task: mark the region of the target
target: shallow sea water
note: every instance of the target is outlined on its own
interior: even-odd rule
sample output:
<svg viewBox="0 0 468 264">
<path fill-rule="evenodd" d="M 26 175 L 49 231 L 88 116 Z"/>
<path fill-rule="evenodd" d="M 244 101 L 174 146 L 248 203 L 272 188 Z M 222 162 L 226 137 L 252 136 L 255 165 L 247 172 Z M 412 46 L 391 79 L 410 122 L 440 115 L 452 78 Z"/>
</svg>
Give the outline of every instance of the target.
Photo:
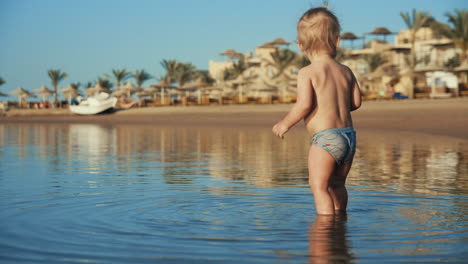
<svg viewBox="0 0 468 264">
<path fill-rule="evenodd" d="M 0 263 L 396 263 L 464 262 L 468 253 L 467 217 L 468 199 L 468 144 L 466 140 L 417 134 L 358 130 L 358 147 L 353 168 L 348 179 L 349 205 L 347 217 L 317 217 L 307 181 L 307 155 L 309 137 L 297 128 L 282 141 L 274 138 L 269 129 L 163 127 L 124 125 L 105 126 L 89 124 L 0 124 Z"/>
</svg>

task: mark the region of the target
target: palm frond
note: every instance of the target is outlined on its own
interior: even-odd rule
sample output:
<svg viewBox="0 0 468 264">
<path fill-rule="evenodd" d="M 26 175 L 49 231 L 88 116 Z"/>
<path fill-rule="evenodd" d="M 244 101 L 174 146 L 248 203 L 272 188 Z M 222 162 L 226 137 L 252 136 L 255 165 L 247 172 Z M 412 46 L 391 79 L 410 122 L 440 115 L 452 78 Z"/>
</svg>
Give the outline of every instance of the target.
<svg viewBox="0 0 468 264">
<path fill-rule="evenodd" d="M 151 75 L 144 70 L 143 69 L 141 70 L 137 70 L 133 75 L 133 77 L 137 83 L 138 87 L 142 88 L 143 83 L 153 78 Z"/>
<path fill-rule="evenodd" d="M 294 62 L 296 59 L 296 53 L 291 50 L 287 49 L 278 49 L 271 53 L 271 60 L 266 61 L 267 65 L 274 67 L 276 70 L 276 74 L 272 77 L 275 78 L 281 76 L 288 67 L 294 64 Z"/>
<path fill-rule="evenodd" d="M 175 81 L 178 83 L 179 87 L 181 87 L 186 83 L 193 80 L 197 77 L 196 71 L 197 71 L 195 66 L 190 63 L 178 63 L 176 69 L 174 76 Z"/>
<path fill-rule="evenodd" d="M 373 55 L 368 55 L 363 58 L 367 61 L 370 71 L 373 72 L 381 65 L 382 65 L 387 62 L 387 59 L 379 54 L 371 54 Z"/>
<path fill-rule="evenodd" d="M 166 73 L 166 80 L 168 83 L 172 83 L 176 80 L 174 80 L 174 76 L 176 75 L 177 68 L 179 63 L 175 60 L 167 60 L 165 59 L 160 62 L 161 66 L 165 69 Z"/>
<path fill-rule="evenodd" d="M 108 91 L 110 91 L 110 90 L 113 86 L 112 82 L 109 80 L 104 78 L 98 77 L 97 81 L 97 85 L 98 84 L 104 88 Z"/>
</svg>

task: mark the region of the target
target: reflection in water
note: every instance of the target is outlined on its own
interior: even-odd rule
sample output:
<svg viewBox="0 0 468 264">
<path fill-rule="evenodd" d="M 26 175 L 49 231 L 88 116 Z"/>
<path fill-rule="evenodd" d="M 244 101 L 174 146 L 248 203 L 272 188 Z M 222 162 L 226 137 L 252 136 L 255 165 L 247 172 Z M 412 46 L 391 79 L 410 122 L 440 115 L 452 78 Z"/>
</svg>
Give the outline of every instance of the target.
<svg viewBox="0 0 468 264">
<path fill-rule="evenodd" d="M 274 262 L 347 263 L 356 260 L 372 263 L 390 257 L 397 262 L 462 260 L 461 246 L 466 238 L 466 196 L 468 188 L 468 144 L 466 140 L 405 133 L 390 133 L 378 131 L 358 131 L 358 146 L 354 165 L 349 176 L 350 203 L 348 219 L 319 216 L 310 224 L 314 211 L 312 198 L 307 183 L 307 154 L 310 138 L 303 131 L 293 130 L 283 142 L 275 138 L 269 129 L 251 128 L 192 128 L 122 125 L 106 126 L 102 125 L 0 124 L 0 247 L 11 262 L 39 262 L 44 258 L 49 263 L 78 262 L 123 263 L 148 262 L 201 263 L 230 261 L 234 263 L 270 263 Z"/>
<path fill-rule="evenodd" d="M 13 154 L 19 158 L 27 156 L 33 151 L 35 155 L 53 157 L 50 165 L 59 169 L 65 166 L 71 168 L 78 162 L 86 163 L 89 173 L 101 173 L 111 164 L 124 174 L 131 171 L 143 172 L 149 168 L 161 169 L 166 183 L 189 184 L 193 181 L 193 175 L 208 175 L 214 179 L 229 180 L 262 186 L 277 185 L 307 185 L 307 155 L 309 136 L 294 129 L 283 142 L 275 139 L 268 129 L 239 129 L 221 128 L 217 130 L 198 128 L 186 128 L 118 125 L 114 126 L 86 125 L 82 124 L 62 125 L 35 124 L 33 125 L 0 125 L 2 135 L 0 145 L 5 145 L 7 139 L 16 146 Z M 347 184 L 367 186 L 386 186 L 399 189 L 410 189 L 417 192 L 436 194 L 441 191 L 451 193 L 465 193 L 468 188 L 468 141 L 458 139 L 403 133 L 397 134 L 367 131 L 359 131 L 358 144 L 355 161 Z"/>
<path fill-rule="evenodd" d="M 334 216 L 332 215 L 317 215 L 316 219 L 311 225 L 309 232 L 309 263 L 317 264 L 340 263 L 351 263 L 351 254 L 349 251 L 348 242 L 346 238 L 346 220 L 347 216 L 344 214 Z"/>
<path fill-rule="evenodd" d="M 359 144 L 352 170 L 351 170 L 348 183 L 353 185 L 372 186 L 386 186 L 403 190 L 410 190 L 414 192 L 430 194 L 447 193 L 467 194 L 468 184 L 468 144 L 466 140 L 408 133 L 396 133 L 365 131 L 359 134 Z"/>
</svg>

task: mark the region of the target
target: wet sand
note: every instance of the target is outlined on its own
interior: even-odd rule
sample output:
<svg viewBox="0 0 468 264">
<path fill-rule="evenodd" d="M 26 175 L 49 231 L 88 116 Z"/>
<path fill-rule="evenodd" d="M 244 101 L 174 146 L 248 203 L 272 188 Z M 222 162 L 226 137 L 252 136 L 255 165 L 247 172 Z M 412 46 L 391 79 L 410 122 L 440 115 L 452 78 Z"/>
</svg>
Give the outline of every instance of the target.
<svg viewBox="0 0 468 264">
<path fill-rule="evenodd" d="M 177 106 L 139 108 L 117 111 L 113 113 L 90 116 L 79 116 L 71 114 L 68 109 L 26 110 L 17 110 L 13 109 L 7 112 L 5 116 L 0 117 L 0 123 L 89 123 L 112 124 L 131 124 L 165 126 L 197 126 L 220 127 L 264 127 L 268 129 L 277 121 L 285 115 L 292 105 L 281 104 L 277 105 L 251 105 Z M 468 98 L 455 98 L 457 99 L 386 101 L 366 101 L 360 109 L 353 113 L 354 124 L 357 129 L 411 132 L 454 137 L 468 139 Z"/>
</svg>

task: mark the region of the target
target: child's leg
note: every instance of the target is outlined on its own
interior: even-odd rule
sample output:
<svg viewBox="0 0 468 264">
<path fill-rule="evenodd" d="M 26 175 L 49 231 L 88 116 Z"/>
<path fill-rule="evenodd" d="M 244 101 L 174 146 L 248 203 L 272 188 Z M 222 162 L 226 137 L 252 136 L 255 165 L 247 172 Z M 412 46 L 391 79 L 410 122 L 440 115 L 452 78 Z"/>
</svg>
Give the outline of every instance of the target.
<svg viewBox="0 0 468 264">
<path fill-rule="evenodd" d="M 335 172 L 330 181 L 329 190 L 333 200 L 334 204 L 334 208 L 336 211 L 345 212 L 346 210 L 348 199 L 348 194 L 345 185 L 346 179 L 352 165 L 352 160 L 347 162 L 336 168 Z"/>
<path fill-rule="evenodd" d="M 325 214 L 334 215 L 334 204 L 331 196 L 328 190 L 330 179 L 334 172 L 336 166 L 336 162 L 334 158 L 326 151 L 322 148 L 315 145 L 311 145 L 309 152 L 308 164 L 309 166 L 309 184 L 314 196 L 316 208 L 318 214 Z"/>
</svg>

